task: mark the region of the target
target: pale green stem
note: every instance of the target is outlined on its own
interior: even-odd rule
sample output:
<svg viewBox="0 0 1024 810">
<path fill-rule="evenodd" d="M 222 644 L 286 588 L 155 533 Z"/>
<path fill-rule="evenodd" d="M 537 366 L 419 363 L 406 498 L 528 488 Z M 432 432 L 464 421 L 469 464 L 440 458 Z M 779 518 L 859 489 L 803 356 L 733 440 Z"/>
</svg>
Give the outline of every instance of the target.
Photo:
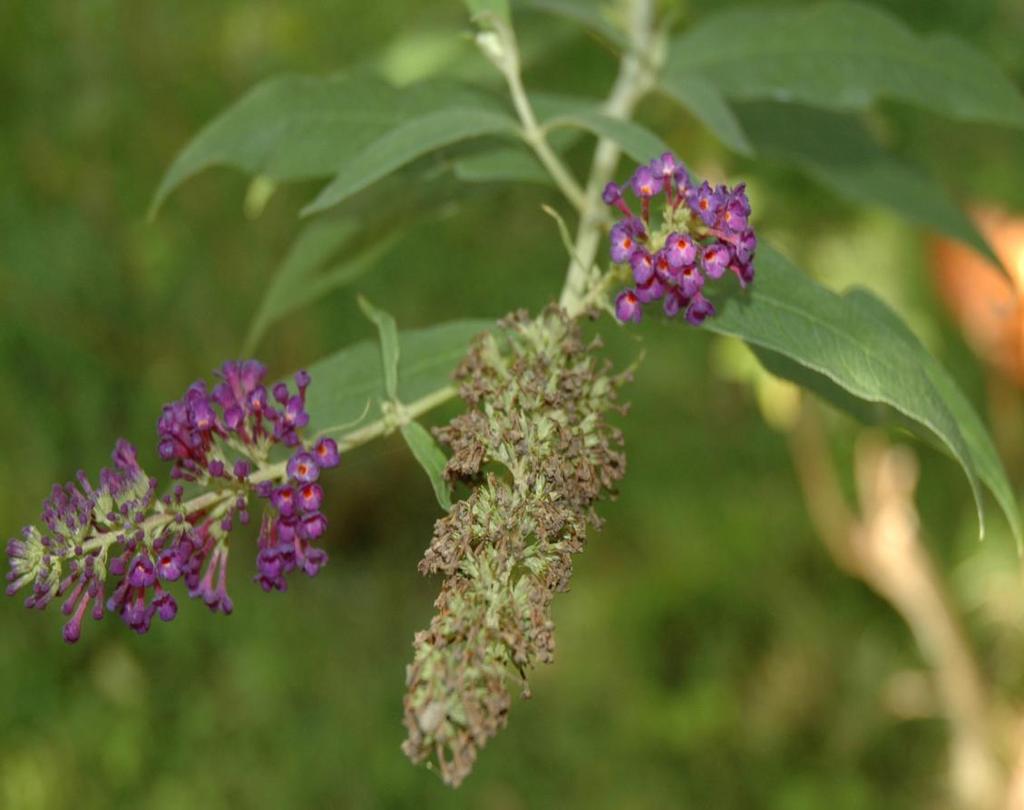
<svg viewBox="0 0 1024 810">
<path fill-rule="evenodd" d="M 337 437 L 340 452 L 353 449 L 391 432 L 401 425 L 435 408 L 454 397 L 458 391 L 451 386 L 444 386 L 401 408 L 397 419 L 392 415 L 384 417 Z M 215 510 L 244 491 L 239 486 L 231 486 L 201 495 L 184 502 L 173 511 L 160 513 L 147 518 L 140 527 L 149 534 L 174 522 L 177 513 L 191 515 Z M 286 476 L 287 460 L 261 467 L 248 480 L 253 484 L 283 480 Z M 113 531 L 95 535 L 81 545 L 85 553 L 105 548 L 114 543 L 123 532 Z M 340 428 L 329 428 L 320 432 L 319 436 L 330 435 Z"/>
<path fill-rule="evenodd" d="M 545 130 L 539 123 L 522 81 L 518 46 L 514 31 L 510 24 L 500 19 L 494 19 L 492 23 L 500 45 L 497 52 L 489 52 L 489 56 L 505 77 L 513 104 L 522 126 L 522 139 L 531 148 L 563 194 L 578 211 L 582 211 L 585 203 L 584 190 L 548 142 Z"/>
<path fill-rule="evenodd" d="M 601 138 L 596 146 L 581 211 L 575 247 L 559 302 L 572 317 L 583 310 L 592 269 L 601 240 L 604 208 L 601 197 L 605 185 L 611 180 L 621 153 L 619 146 L 611 139 Z M 655 33 L 653 0 L 630 0 L 629 48 L 623 55 L 616 80 L 602 110 L 608 117 L 628 119 L 639 102 L 653 86 L 662 58 L 663 44 Z"/>
</svg>

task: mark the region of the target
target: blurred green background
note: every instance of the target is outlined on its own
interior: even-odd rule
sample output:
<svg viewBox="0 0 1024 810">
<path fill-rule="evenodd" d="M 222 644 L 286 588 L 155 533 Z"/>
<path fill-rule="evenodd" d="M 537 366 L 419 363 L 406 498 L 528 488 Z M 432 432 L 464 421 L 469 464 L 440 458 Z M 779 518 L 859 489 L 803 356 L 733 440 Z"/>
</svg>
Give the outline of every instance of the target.
<svg viewBox="0 0 1024 810">
<path fill-rule="evenodd" d="M 483 752 L 474 774 L 457 793 L 401 756 L 401 699 L 412 633 L 428 623 L 438 583 L 415 572 L 437 511 L 430 487 L 399 441 L 389 439 L 351 453 L 328 481 L 331 565 L 315 580 L 295 579 L 288 594 L 267 596 L 250 583 L 246 554 L 233 554 L 233 617 L 213 617 L 199 604 L 183 603 L 177 620 L 137 639 L 116 619 L 88 625 L 78 646 L 63 645 L 58 615 L 25 612 L 15 598 L 0 603 L 0 809 L 47 808 L 617 808 L 888 808 L 942 806 L 946 731 L 940 719 L 900 719 L 887 696 L 922 664 L 908 630 L 868 588 L 837 573 L 808 524 L 783 437 L 764 424 L 751 390 L 716 373 L 716 339 L 680 325 L 644 324 L 639 339 L 607 323 L 602 328 L 620 357 L 647 350 L 625 420 L 630 466 L 619 501 L 602 508 L 608 524 L 578 561 L 572 592 L 557 599 L 558 661 L 534 675 L 534 699 L 515 703 L 508 728 Z M 156 472 L 155 422 L 160 406 L 237 351 L 266 281 L 297 231 L 297 210 L 317 186 L 282 188 L 255 221 L 244 216 L 245 178 L 225 171 L 207 173 L 175 194 L 154 223 L 144 219 L 150 196 L 175 152 L 208 120 L 258 80 L 283 70 L 318 73 L 367 64 L 401 81 L 452 63 L 484 76 L 458 2 L 318 0 L 92 0 L 0 3 L 0 517 L 8 535 L 34 520 L 51 483 L 104 465 L 118 435 L 138 443 L 144 467 Z M 780 165 L 737 160 L 686 115 L 653 100 L 640 112 L 690 164 L 749 178 L 762 232 L 829 284 L 866 281 L 902 310 L 983 411 L 991 384 L 939 307 L 929 281 L 923 236 L 886 213 L 852 207 Z M 356 286 L 411 328 L 454 317 L 498 316 L 517 306 L 540 307 L 558 290 L 566 259 L 552 223 L 539 209 L 555 192 L 512 187 L 480 190 L 440 220 L 421 225 Z M 1024 691 L 1024 611 L 1012 543 L 994 508 L 990 538 L 979 546 L 967 487 L 953 462 L 919 446 L 923 467 L 920 501 L 925 534 L 963 603 L 984 664 L 1009 694 Z M 893 144 L 933 167 L 961 199 L 992 199 L 1024 211 L 1024 151 L 1016 134 L 949 123 L 895 106 L 888 109 Z M 1024 81 L 1024 11 L 1015 0 L 888 0 L 882 4 L 919 30 L 955 31 L 986 50 L 1020 82 Z M 526 80 L 539 89 L 600 94 L 615 68 L 602 46 L 558 22 L 523 15 L 522 40 L 536 45 Z M 275 326 L 259 353 L 281 375 L 370 333 L 349 287 Z M 856 426 L 838 415 L 831 419 L 837 455 L 848 461 Z M 1021 449 L 1011 431 L 997 438 L 1020 485 Z M 1002 424 L 1019 422 L 1020 401 L 1003 390 Z M 686 6 L 683 18 L 730 4 L 701 1 Z M 582 171 L 585 149 L 571 154 Z"/>
</svg>

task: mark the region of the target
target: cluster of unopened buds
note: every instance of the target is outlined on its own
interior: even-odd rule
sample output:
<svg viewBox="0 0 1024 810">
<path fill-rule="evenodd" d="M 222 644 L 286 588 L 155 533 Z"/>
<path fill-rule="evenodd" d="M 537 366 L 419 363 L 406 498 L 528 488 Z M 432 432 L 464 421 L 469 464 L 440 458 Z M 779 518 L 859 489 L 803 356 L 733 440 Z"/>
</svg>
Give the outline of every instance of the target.
<svg viewBox="0 0 1024 810">
<path fill-rule="evenodd" d="M 623 197 L 623 188 L 611 182 L 604 188 L 603 201 L 625 215 L 611 229 L 611 258 L 613 263 L 630 267 L 635 286 L 622 291 L 616 299 L 615 312 L 620 321 L 640 322 L 644 305 L 661 300 L 666 315 L 673 317 L 682 311 L 690 324 L 699 325 L 715 313 L 714 305 L 702 294 L 706 279 L 719 279 L 728 271 L 735 273 L 744 288 L 753 281 L 757 239 L 749 224 L 751 211 L 744 183 L 730 189 L 725 186 L 712 187 L 707 181 L 695 186 L 684 164 L 669 152 L 638 168 L 628 184 L 641 206 L 640 216 L 636 216 Z M 651 221 L 652 200 L 663 195 L 664 203 L 660 225 Z"/>
<path fill-rule="evenodd" d="M 264 503 L 254 579 L 265 591 L 286 589 L 285 575 L 297 568 L 312 576 L 326 563 L 327 554 L 312 544 L 323 536 L 328 524 L 320 510 L 324 493 L 318 481 L 321 470 L 339 464 L 338 444 L 326 436 L 307 446 L 300 434 L 309 421 L 304 398 L 311 379 L 305 371 L 295 374 L 295 390 L 280 382 L 267 391 L 264 366 L 255 361 L 225 363 L 218 373 L 220 381 L 210 392 L 203 381 L 191 385 L 182 399 L 165 406 L 158 422 L 158 454 L 172 465 L 171 478 L 186 483 L 199 493 L 185 501 L 184 483 L 158 498 L 158 481 L 145 475 L 129 442 L 118 440 L 113 456 L 114 468 L 101 470 L 97 487 L 80 471 L 76 482 L 55 486 L 43 507 L 40 526 L 25 527 L 21 538 L 8 542 L 7 595 L 29 587 L 26 607 L 42 609 L 55 599 L 63 599 L 62 612 L 70 617 L 62 632 L 67 642 L 78 641 L 86 614 L 99 621 L 107 610 L 118 614 L 133 630 L 145 634 L 155 616 L 168 622 L 177 614 L 177 603 L 167 587 L 182 579 L 190 597 L 200 597 L 212 611 L 230 614 L 234 607 L 226 589 L 230 535 L 235 524 L 249 524 L 252 498 Z M 285 450 L 283 459 L 271 458 Z"/>
</svg>

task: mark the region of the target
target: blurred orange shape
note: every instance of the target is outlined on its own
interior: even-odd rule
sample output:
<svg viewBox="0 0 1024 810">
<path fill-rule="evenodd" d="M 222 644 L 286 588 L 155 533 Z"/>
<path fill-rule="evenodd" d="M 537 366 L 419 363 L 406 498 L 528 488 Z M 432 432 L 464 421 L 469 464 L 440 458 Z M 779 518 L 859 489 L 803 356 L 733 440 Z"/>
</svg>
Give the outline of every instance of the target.
<svg viewBox="0 0 1024 810">
<path fill-rule="evenodd" d="M 937 237 L 932 240 L 932 267 L 937 287 L 944 302 L 957 321 L 969 345 L 980 358 L 997 372 L 1019 386 L 1024 387 L 1024 262 L 1024 218 L 992 207 L 978 207 L 971 210 L 971 217 L 978 229 L 1012 275 L 1012 280 L 976 251 L 960 242 Z"/>
</svg>

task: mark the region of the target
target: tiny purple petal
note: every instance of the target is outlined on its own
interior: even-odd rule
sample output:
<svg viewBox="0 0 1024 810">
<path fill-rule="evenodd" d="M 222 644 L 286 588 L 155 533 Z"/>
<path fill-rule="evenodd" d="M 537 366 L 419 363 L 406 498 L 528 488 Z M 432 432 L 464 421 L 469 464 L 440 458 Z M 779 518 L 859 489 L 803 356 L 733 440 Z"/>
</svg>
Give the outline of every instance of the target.
<svg viewBox="0 0 1024 810">
<path fill-rule="evenodd" d="M 281 515 L 288 516 L 294 514 L 296 505 L 296 498 L 294 488 L 287 486 L 275 489 L 271 497 L 271 502 Z"/>
<path fill-rule="evenodd" d="M 664 250 L 670 264 L 674 268 L 681 268 L 693 264 L 697 254 L 697 247 L 690 236 L 678 233 L 672 233 L 667 238 Z"/>
<path fill-rule="evenodd" d="M 615 305 L 615 311 L 617 319 L 622 323 L 633 322 L 640 323 L 642 316 L 642 306 L 636 294 L 633 290 L 625 290 L 617 297 Z"/>
<path fill-rule="evenodd" d="M 317 512 L 304 517 L 299 524 L 298 532 L 300 537 L 305 540 L 315 540 L 323 535 L 327 527 L 327 522 L 325 517 L 321 513 Z"/>
<path fill-rule="evenodd" d="M 628 262 L 633 253 L 639 246 L 633 227 L 629 221 L 623 221 L 614 226 L 611 233 L 611 258 L 613 262 L 620 264 Z"/>
<path fill-rule="evenodd" d="M 323 490 L 318 484 L 307 484 L 299 490 L 299 503 L 303 512 L 315 512 L 319 509 L 323 499 Z"/>
<path fill-rule="evenodd" d="M 320 470 L 315 458 L 312 454 L 302 451 L 293 456 L 289 461 L 287 467 L 287 472 L 290 478 L 301 483 L 311 483 L 317 480 Z"/>
<path fill-rule="evenodd" d="M 638 286 L 636 290 L 637 299 L 642 303 L 649 303 L 660 299 L 665 293 L 666 288 L 656 276 L 653 276 L 647 284 Z"/>
<path fill-rule="evenodd" d="M 340 458 L 337 443 L 332 439 L 328 437 L 324 437 L 317 442 L 314 448 L 314 453 L 318 465 L 323 469 L 332 468 L 338 465 Z"/>
<path fill-rule="evenodd" d="M 711 302 L 706 299 L 698 292 L 694 297 L 687 310 L 686 315 L 687 321 L 693 325 L 698 326 L 702 324 L 708 317 L 712 317 L 715 313 L 715 309 Z"/>
<path fill-rule="evenodd" d="M 656 175 L 647 165 L 638 167 L 631 180 L 631 186 L 634 193 L 639 199 L 649 199 L 660 193 L 663 187 L 663 181 L 661 177 Z"/>
<path fill-rule="evenodd" d="M 637 248 L 630 258 L 630 263 L 632 270 L 634 280 L 639 285 L 647 284 L 654 275 L 654 266 L 651 254 L 645 248 Z"/>
<path fill-rule="evenodd" d="M 721 277 L 732 260 L 731 251 L 725 243 L 717 242 L 704 247 L 702 254 L 702 264 L 707 275 L 713 279 L 717 279 Z"/>
</svg>

